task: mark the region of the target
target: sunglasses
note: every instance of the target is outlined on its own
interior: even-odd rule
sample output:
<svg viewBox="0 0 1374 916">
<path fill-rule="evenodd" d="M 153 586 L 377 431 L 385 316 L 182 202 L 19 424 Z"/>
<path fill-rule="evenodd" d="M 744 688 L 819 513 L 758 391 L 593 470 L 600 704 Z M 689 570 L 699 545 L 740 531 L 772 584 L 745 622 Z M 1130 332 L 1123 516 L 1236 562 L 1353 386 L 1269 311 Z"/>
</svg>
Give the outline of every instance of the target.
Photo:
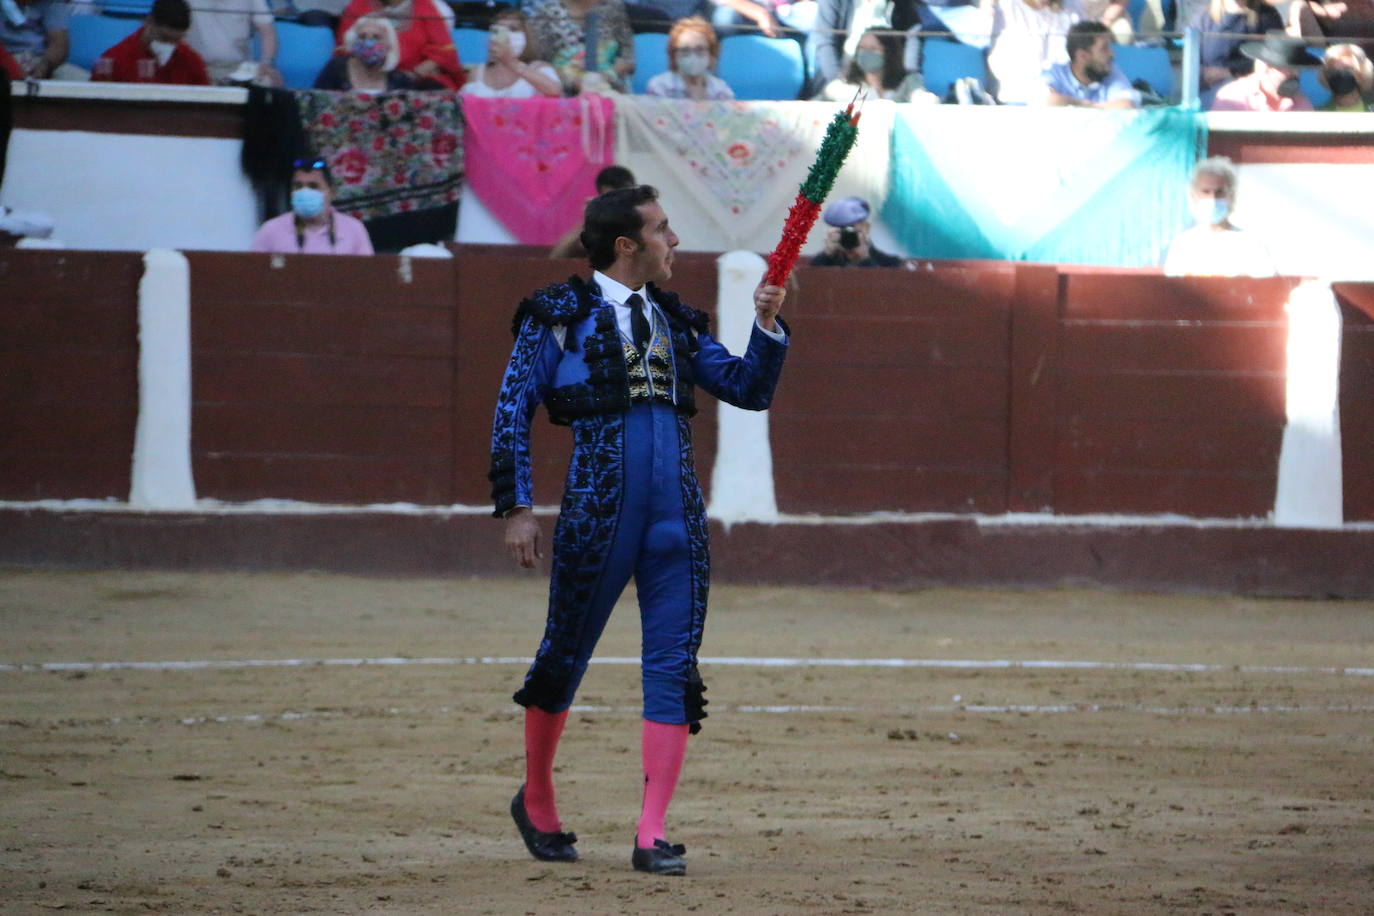
<svg viewBox="0 0 1374 916">
<path fill-rule="evenodd" d="M 296 159 L 293 163 L 293 168 L 298 170 L 309 171 L 323 170 L 327 168 L 327 163 L 323 158 L 309 159 Z"/>
</svg>

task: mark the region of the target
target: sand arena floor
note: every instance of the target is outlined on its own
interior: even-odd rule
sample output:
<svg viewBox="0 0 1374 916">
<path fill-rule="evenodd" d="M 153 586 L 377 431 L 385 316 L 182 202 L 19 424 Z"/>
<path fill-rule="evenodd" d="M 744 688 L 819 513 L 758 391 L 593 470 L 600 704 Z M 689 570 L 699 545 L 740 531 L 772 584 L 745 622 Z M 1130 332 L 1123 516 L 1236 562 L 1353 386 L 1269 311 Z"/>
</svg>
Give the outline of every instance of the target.
<svg viewBox="0 0 1374 916">
<path fill-rule="evenodd" d="M 6 913 L 85 912 L 150 913 L 1374 913 L 1374 603 L 1185 598 L 1091 592 L 865 591 L 716 587 L 703 654 L 712 714 L 692 745 L 668 828 L 689 849 L 686 879 L 634 874 L 627 862 L 638 801 L 638 676 L 632 664 L 597 664 L 589 674 L 560 750 L 560 809 L 584 856 L 576 865 L 538 864 L 524 853 L 505 809 L 522 776 L 519 712 L 509 699 L 528 657 L 542 625 L 544 584 L 537 576 L 504 580 L 385 580 L 299 575 L 0 572 L 0 910 Z M 620 606 L 598 653 L 607 658 L 635 656 L 639 625 L 631 597 Z M 243 661 L 386 658 L 408 663 L 251 666 Z M 907 659 L 907 665 L 816 665 L 815 660 Z M 998 666 L 997 661 L 1093 662 L 1091 666 Z"/>
</svg>

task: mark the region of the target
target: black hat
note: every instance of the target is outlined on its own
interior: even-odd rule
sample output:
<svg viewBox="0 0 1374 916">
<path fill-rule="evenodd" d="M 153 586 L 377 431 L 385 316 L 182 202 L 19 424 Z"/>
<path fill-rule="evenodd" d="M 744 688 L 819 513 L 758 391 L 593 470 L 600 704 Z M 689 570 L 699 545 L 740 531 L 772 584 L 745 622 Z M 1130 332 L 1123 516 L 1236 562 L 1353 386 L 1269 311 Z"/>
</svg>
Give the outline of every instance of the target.
<svg viewBox="0 0 1374 916">
<path fill-rule="evenodd" d="M 1269 30 L 1262 41 L 1252 41 L 1241 44 L 1240 49 L 1245 56 L 1284 70 L 1297 70 L 1320 67 L 1324 62 L 1311 51 L 1302 39 L 1293 37 L 1281 30 Z"/>
</svg>

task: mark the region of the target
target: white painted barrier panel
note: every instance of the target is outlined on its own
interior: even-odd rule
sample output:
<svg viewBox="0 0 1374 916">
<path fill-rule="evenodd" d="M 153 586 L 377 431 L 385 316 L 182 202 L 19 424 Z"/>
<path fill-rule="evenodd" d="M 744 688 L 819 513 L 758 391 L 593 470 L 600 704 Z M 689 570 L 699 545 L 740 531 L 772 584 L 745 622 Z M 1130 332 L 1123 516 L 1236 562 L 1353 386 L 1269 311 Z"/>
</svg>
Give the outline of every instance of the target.
<svg viewBox="0 0 1374 916">
<path fill-rule="evenodd" d="M 1339 378 L 1342 317 L 1334 295 L 1328 283 L 1312 281 L 1295 288 L 1287 305 L 1288 319 L 1286 421 L 1279 464 L 1274 520 L 1278 527 L 1339 528 L 1343 525 L 1343 491 L 1339 409 Z"/>
<path fill-rule="evenodd" d="M 778 514 L 775 492 L 767 411 L 742 410 L 723 403 L 719 405 L 717 448 L 707 515 L 725 521 L 775 521 Z M 755 321 L 753 293 L 764 273 L 766 261 L 752 251 L 732 251 L 717 259 L 718 279 L 716 338 L 734 354 L 742 354 L 747 346 Z"/>
<path fill-rule="evenodd" d="M 145 271 L 139 286 L 139 413 L 136 427 L 129 502 L 132 507 L 159 509 L 194 509 L 196 497 L 191 464 L 191 438 L 190 291 L 189 260 L 180 252 L 155 248 L 144 256 Z"/>
</svg>

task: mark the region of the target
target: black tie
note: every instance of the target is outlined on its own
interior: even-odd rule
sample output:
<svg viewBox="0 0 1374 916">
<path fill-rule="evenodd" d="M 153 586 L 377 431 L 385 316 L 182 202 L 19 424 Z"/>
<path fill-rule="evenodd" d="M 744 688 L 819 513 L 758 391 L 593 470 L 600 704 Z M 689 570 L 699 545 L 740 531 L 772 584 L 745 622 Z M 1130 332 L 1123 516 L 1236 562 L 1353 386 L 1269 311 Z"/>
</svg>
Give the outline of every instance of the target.
<svg viewBox="0 0 1374 916">
<path fill-rule="evenodd" d="M 633 340 L 638 350 L 644 351 L 651 335 L 650 326 L 645 314 L 643 297 L 636 293 L 632 293 L 624 303 L 631 309 L 631 327 Z"/>
</svg>

